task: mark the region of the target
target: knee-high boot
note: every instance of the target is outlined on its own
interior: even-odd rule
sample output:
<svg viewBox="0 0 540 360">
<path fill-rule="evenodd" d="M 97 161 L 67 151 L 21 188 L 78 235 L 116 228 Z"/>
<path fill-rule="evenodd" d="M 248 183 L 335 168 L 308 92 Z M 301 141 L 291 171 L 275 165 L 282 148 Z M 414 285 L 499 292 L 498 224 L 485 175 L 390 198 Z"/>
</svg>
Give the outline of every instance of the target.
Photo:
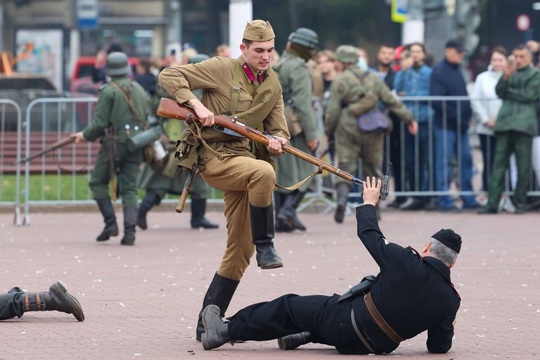
<svg viewBox="0 0 540 360">
<path fill-rule="evenodd" d="M 138 211 L 137 207 L 133 205 L 124 206 L 124 235 L 121 241 L 121 245 L 134 245 L 135 240 L 136 224 L 137 219 Z"/>
<path fill-rule="evenodd" d="M 146 217 L 148 212 L 153 207 L 161 202 L 161 197 L 153 191 L 148 190 L 144 197 L 139 205 L 138 214 L 136 223 L 142 230 L 146 230 L 148 226 Z"/>
<path fill-rule="evenodd" d="M 297 212 L 296 210 L 304 197 L 305 193 L 298 190 L 286 195 L 286 199 L 282 206 L 278 212 L 278 219 L 289 224 L 293 229 L 304 231 L 306 230 L 306 228 L 297 217 Z"/>
<path fill-rule="evenodd" d="M 204 326 L 202 322 L 202 311 L 210 304 L 216 305 L 220 308 L 222 318 L 229 306 L 229 305 L 239 283 L 239 281 L 223 277 L 216 273 L 204 297 L 201 312 L 200 311 L 196 331 L 196 340 L 200 342 L 201 340 L 201 335 L 204 331 Z"/>
<path fill-rule="evenodd" d="M 105 225 L 104 229 L 102 231 L 98 236 L 96 240 L 99 241 L 104 241 L 108 240 L 112 236 L 117 236 L 119 233 L 114 209 L 110 198 L 104 198 L 102 199 L 96 199 L 99 209 L 104 219 Z"/>
<path fill-rule="evenodd" d="M 258 207 L 250 204 L 251 223 L 253 244 L 256 246 L 256 259 L 259 267 L 263 269 L 269 269 L 278 268 L 283 266 L 282 260 L 278 255 L 276 251 L 272 240 L 274 237 L 274 222 L 273 205 L 271 204 L 266 207 Z"/>
<path fill-rule="evenodd" d="M 57 311 L 72 314 L 79 321 L 83 321 L 85 318 L 82 308 L 79 302 L 75 297 L 68 293 L 65 285 L 62 281 L 58 281 L 52 285 L 51 285 L 48 292 L 34 293 L 25 293 L 24 298 L 24 312 L 33 311 Z"/>
<path fill-rule="evenodd" d="M 334 218 L 337 223 L 341 223 L 343 222 L 350 188 L 348 184 L 344 183 L 340 183 L 336 185 L 336 190 L 337 196 L 336 203 L 337 205 Z"/>
</svg>

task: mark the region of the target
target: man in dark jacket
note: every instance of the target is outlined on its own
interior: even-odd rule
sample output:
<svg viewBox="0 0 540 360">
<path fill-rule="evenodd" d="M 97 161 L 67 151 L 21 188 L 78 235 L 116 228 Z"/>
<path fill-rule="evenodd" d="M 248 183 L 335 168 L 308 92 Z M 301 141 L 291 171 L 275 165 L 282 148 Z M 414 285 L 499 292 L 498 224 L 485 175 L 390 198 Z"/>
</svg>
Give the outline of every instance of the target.
<svg viewBox="0 0 540 360">
<path fill-rule="evenodd" d="M 468 135 L 469 121 L 472 113 L 469 101 L 449 101 L 433 101 L 435 142 L 435 183 L 437 191 L 448 191 L 452 177 L 452 162 L 455 154 L 460 168 L 458 172 L 461 176 L 459 183 L 463 192 L 472 192 L 472 176 L 473 170 L 472 155 Z M 430 95 L 439 97 L 446 96 L 468 96 L 465 81 L 460 69 L 460 65 L 463 59 L 465 50 L 462 42 L 457 39 L 447 41 L 445 48 L 445 59 L 436 65 L 432 72 L 430 87 Z M 440 210 L 454 212 L 459 210 L 449 195 L 439 196 L 438 205 Z M 473 194 L 462 196 L 464 209 L 473 209 L 479 207 Z"/>
<path fill-rule="evenodd" d="M 411 338 L 424 331 L 428 331 L 426 344 L 428 351 L 435 353 L 447 353 L 451 347 L 454 330 L 453 325 L 461 299 L 450 281 L 450 270 L 454 265 L 461 247 L 461 237 L 449 229 L 442 229 L 433 235 L 421 252 L 389 242 L 384 236 L 378 226 L 375 208 L 380 196 L 381 180 L 367 177 L 363 192 L 364 205 L 357 207 L 357 229 L 358 235 L 371 255 L 380 267 L 381 271 L 374 280 L 370 289 L 359 291 L 354 287 L 342 296 L 337 295 L 329 296 L 317 295 L 311 296 L 285 295 L 272 301 L 255 304 L 242 309 L 226 323 L 221 320 L 219 307 L 213 305 L 207 306 L 203 312 L 205 331 L 201 339 L 206 351 L 218 347 L 227 342 L 251 340 L 261 341 L 277 338 L 281 349 L 292 349 L 308 342 L 313 342 L 334 346 L 341 354 L 391 353 L 405 339 Z"/>
</svg>

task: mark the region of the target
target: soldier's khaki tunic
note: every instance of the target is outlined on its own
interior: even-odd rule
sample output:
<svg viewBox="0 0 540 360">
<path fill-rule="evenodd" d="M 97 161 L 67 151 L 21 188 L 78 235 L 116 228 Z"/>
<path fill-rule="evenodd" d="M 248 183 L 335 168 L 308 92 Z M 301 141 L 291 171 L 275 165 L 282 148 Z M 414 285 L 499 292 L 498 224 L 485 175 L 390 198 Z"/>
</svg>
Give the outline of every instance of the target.
<svg viewBox="0 0 540 360">
<path fill-rule="evenodd" d="M 249 204 L 260 207 L 270 206 L 275 185 L 275 170 L 269 162 L 258 159 L 251 140 L 224 135 L 210 128 L 204 128 L 203 135 L 211 148 L 224 156 L 223 161 L 217 158 L 203 146 L 199 147 L 200 163 L 203 167 L 202 176 L 209 185 L 223 191 L 228 235 L 226 250 L 217 274 L 230 279 L 240 280 L 254 252 L 251 232 Z M 201 101 L 207 108 L 216 114 L 230 113 L 234 68 L 238 66 L 240 93 L 236 115 L 240 122 L 261 129 L 270 134 L 289 139 L 289 134 L 284 116 L 284 109 L 280 84 L 275 73 L 270 68 L 265 72 L 263 81 L 260 85 L 256 75 L 252 82 L 242 67 L 246 63 L 241 56 L 238 60 L 221 57 L 215 57 L 199 63 L 167 68 L 162 71 L 159 77 L 160 84 L 178 102 L 185 102 L 196 97 L 191 90 L 203 89 Z M 264 156 L 259 150 L 259 157 Z M 266 149 L 259 149 L 264 153 Z"/>
</svg>

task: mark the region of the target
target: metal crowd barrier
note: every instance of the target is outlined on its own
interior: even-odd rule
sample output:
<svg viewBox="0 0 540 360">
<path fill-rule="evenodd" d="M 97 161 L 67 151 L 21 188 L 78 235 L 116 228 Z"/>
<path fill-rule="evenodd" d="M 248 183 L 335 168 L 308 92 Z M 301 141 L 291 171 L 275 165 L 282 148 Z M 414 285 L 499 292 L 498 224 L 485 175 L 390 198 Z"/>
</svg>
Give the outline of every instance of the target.
<svg viewBox="0 0 540 360">
<path fill-rule="evenodd" d="M 457 123 L 461 124 L 461 108 L 464 102 L 492 102 L 500 99 L 494 98 L 473 98 L 466 96 L 406 96 L 398 98 L 416 115 L 423 105 L 429 110 L 426 125 L 428 135 L 427 140 L 428 156 L 427 169 L 427 187 L 420 189 L 422 173 L 419 160 L 421 155 L 419 136 L 409 136 L 406 126 L 400 121 L 394 121 L 394 126 L 398 127 L 397 135 L 387 135 L 385 139 L 383 170 L 388 162 L 392 161 L 393 173 L 390 195 L 395 196 L 434 197 L 444 195 L 448 195 L 455 198 L 465 195 L 472 195 L 477 196 L 483 194 L 487 197 L 487 192 L 483 190 L 481 175 L 484 170 L 490 178 L 492 169 L 481 155 L 479 137 L 475 130 L 477 122 L 474 113 L 470 120 L 466 135 L 467 139 L 462 139 L 462 125 L 458 125 L 456 142 L 457 146 L 455 150 L 456 154 L 452 159 L 451 169 L 452 173 L 446 174 L 450 180 L 443 182 L 448 191 L 437 191 L 435 181 L 435 154 L 434 115 L 432 107 L 435 102 L 440 102 L 443 110 L 443 130 L 447 129 L 449 125 L 446 111 L 450 102 L 455 102 L 458 112 Z M 333 174 L 326 181 L 315 180 L 311 190 L 306 196 L 307 200 L 299 207 L 300 211 L 317 202 L 322 202 L 324 206 L 321 212 L 326 213 L 334 209 L 336 205 L 329 201 L 330 195 L 335 194 Z M 472 182 L 473 188 L 470 192 L 461 190 L 463 141 L 468 141 L 472 157 Z M 540 196 L 540 170 L 536 176 L 532 168 L 530 175 L 528 195 Z M 353 189 L 349 196 L 349 208 L 355 207 L 360 201 L 361 189 Z M 512 185 L 515 181 L 515 175 L 511 177 L 512 171 L 507 171 L 505 195 L 512 195 Z M 359 160 L 359 173 L 353 175 L 363 179 L 361 171 L 361 160 Z M 447 144 L 443 144 L 445 154 L 453 149 L 448 148 Z M 396 152 L 397 147 L 398 159 L 392 157 L 392 151 Z M 334 159 L 333 164 L 339 167 L 339 159 Z M 494 138 L 489 138 L 488 142 Z"/>
<path fill-rule="evenodd" d="M 15 166 L 15 170 L 14 177 L 5 172 L 12 164 L 13 160 L 18 160 L 21 156 L 21 142 L 22 110 L 18 103 L 10 99 L 0 99 L 0 205 L 4 205 L 13 206 L 14 212 L 14 224 L 20 226 L 22 222 L 20 211 L 21 193 L 21 167 L 18 162 Z M 9 196 L 6 189 L 11 187 L 5 186 L 12 181 L 15 183 L 15 192 L 14 196 Z M 11 156 L 14 151 L 15 159 Z"/>
<path fill-rule="evenodd" d="M 13 178 L 15 182 L 15 197 L 7 199 L 2 186 L 0 190 L 0 205 L 13 206 L 15 215 L 14 223 L 18 225 L 30 225 L 30 206 L 39 205 L 76 205 L 93 204 L 92 195 L 87 185 L 94 159 L 90 148 L 97 144 L 85 144 L 88 148 L 81 150 L 80 146 L 67 147 L 56 152 L 55 157 L 47 156 L 40 158 L 37 163 L 24 163 L 24 185 L 21 189 L 22 165 L 8 167 L 5 151 L 0 152 L 0 185 Z M 16 160 L 23 159 L 23 143 L 25 157 L 49 144 L 51 137 L 59 140 L 68 133 L 83 129 L 94 116 L 96 98 L 41 98 L 31 101 L 26 108 L 24 122 L 21 121 L 23 112 L 17 102 L 8 99 L 0 100 L 0 142 L 3 150 L 9 134 L 14 137 Z M 484 167 L 483 159 L 479 154 L 477 136 L 472 125 L 467 133 L 473 154 L 473 191 L 462 191 L 460 186 L 461 172 L 460 145 L 451 168 L 453 172 L 447 191 L 437 191 L 434 182 L 435 167 L 433 125 L 433 113 L 427 119 L 429 160 L 427 165 L 428 179 L 427 189 L 419 189 L 419 183 L 421 171 L 418 164 L 421 153 L 418 137 L 408 138 L 404 124 L 400 122 L 393 124 L 400 129 L 398 139 L 398 159 L 392 159 L 394 172 L 402 175 L 393 178 L 390 195 L 395 196 L 432 196 L 449 195 L 455 197 L 463 195 L 478 195 L 483 193 L 479 175 Z M 317 202 L 322 202 L 325 207 L 322 212 L 328 212 L 334 208 L 332 196 L 334 192 L 334 174 L 327 177 L 316 177 L 304 203 L 299 207 L 299 211 Z M 435 101 L 440 101 L 445 110 L 449 101 L 457 102 L 458 109 L 464 101 L 493 101 L 497 99 L 472 99 L 468 97 L 401 97 L 400 101 L 406 101 L 413 112 L 424 104 L 430 108 Z M 391 137 L 386 135 L 384 164 L 391 160 Z M 531 173 L 531 184 L 529 195 L 540 195 L 535 176 Z M 350 203 L 354 206 L 360 199 L 360 189 L 353 189 L 349 197 Z M 222 203 L 217 191 L 213 189 L 209 202 Z M 171 196 L 163 200 L 169 203 L 178 202 L 177 197 Z M 24 213 L 22 219 L 19 208 L 21 201 L 24 201 Z M 507 193 L 511 193 L 510 176 L 507 178 Z M 319 117 L 319 128 L 323 134 L 323 124 Z M 409 157 L 406 158 L 405 146 L 409 146 Z M 459 135 L 456 141 L 459 146 L 463 140 Z M 55 192 L 55 196 L 51 197 L 48 192 Z M 354 176 L 363 177 L 360 172 Z M 339 159 L 334 159 L 338 167 Z M 86 180 L 81 183 L 81 176 Z M 81 153 L 84 154 L 81 164 Z M 51 176 L 54 180 L 51 185 Z"/>
</svg>

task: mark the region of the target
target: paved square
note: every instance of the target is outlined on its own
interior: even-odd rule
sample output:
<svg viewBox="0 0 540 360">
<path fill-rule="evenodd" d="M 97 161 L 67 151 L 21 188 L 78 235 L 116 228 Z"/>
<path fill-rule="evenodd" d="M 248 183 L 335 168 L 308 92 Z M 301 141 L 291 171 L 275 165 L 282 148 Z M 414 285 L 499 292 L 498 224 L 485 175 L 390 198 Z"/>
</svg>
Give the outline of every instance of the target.
<svg viewBox="0 0 540 360">
<path fill-rule="evenodd" d="M 95 238 L 103 226 L 98 212 L 78 213 L 66 208 L 65 212 L 32 212 L 30 227 L 14 227 L 12 213 L 0 213 L 0 251 L 2 258 L 0 291 L 5 292 L 16 285 L 30 291 L 45 291 L 57 278 L 65 281 L 70 292 L 81 300 L 87 320 L 79 324 L 71 315 L 56 312 L 26 313 L 22 318 L 0 322 L 1 342 L 0 359 L 258 359 L 325 359 L 340 356 L 331 347 L 312 344 L 293 351 L 279 351 L 276 341 L 227 345 L 212 351 L 205 351 L 194 339 L 194 329 L 203 296 L 218 266 L 225 244 L 225 221 L 222 213 L 217 211 L 206 213 L 209 219 L 220 224 L 220 229 L 201 231 L 189 228 L 189 213 L 177 214 L 172 211 L 153 211 L 148 218 L 150 228 L 146 231 L 138 231 L 136 245 L 132 247 L 119 246 L 120 236 L 105 243 L 96 243 Z M 431 234 L 442 228 L 452 228 L 464 238 L 462 252 L 451 276 L 463 299 L 457 318 L 454 346 L 447 355 L 433 355 L 426 352 L 424 334 L 405 342 L 392 354 L 392 358 L 421 359 L 531 359 L 540 357 L 538 330 L 540 323 L 540 239 L 538 214 L 481 216 L 474 213 L 449 214 L 384 210 L 381 228 L 390 241 L 421 249 Z M 342 293 L 368 274 L 377 273 L 377 267 L 357 237 L 354 216 L 347 216 L 343 225 L 334 224 L 332 215 L 302 214 L 301 218 L 309 229 L 306 233 L 278 234 L 274 243 L 286 266 L 275 270 L 260 270 L 253 261 L 246 273 L 229 308 L 228 315 L 249 304 L 272 299 L 286 293 L 311 294 Z M 117 218 L 122 225 L 121 212 Z"/>
</svg>

